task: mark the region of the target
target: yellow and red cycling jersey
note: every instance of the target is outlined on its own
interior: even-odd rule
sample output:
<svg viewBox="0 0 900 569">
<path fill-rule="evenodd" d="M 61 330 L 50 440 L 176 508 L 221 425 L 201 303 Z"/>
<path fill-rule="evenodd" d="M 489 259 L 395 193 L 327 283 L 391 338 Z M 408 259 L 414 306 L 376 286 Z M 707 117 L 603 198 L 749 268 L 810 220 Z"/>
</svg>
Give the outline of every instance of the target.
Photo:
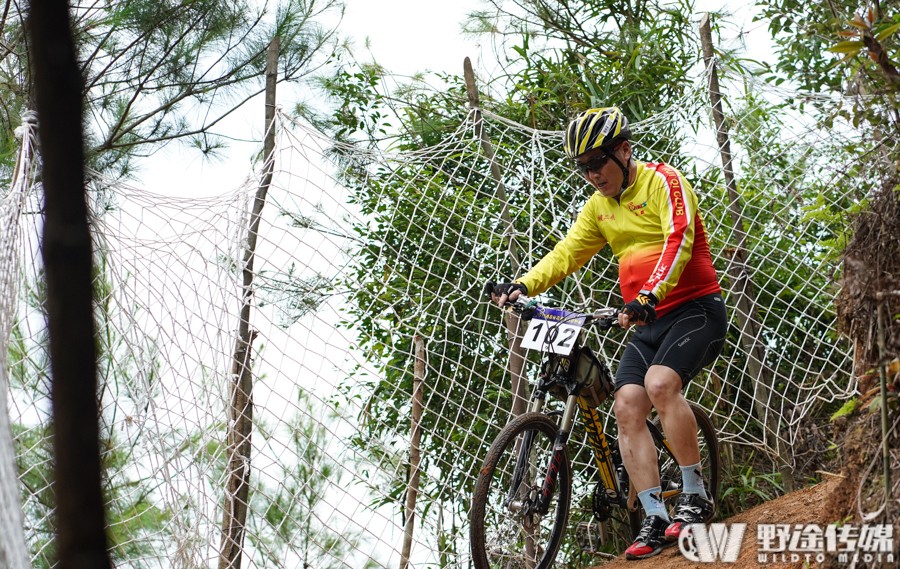
<svg viewBox="0 0 900 569">
<path fill-rule="evenodd" d="M 530 295 L 540 294 L 582 266 L 608 243 L 619 262 L 619 278 L 622 295 L 626 303 L 634 299 L 640 292 L 651 293 L 658 299 L 657 313 L 661 315 L 688 300 L 719 292 L 720 288 L 699 211 L 697 196 L 677 169 L 665 164 L 636 162 L 637 174 L 635 181 L 617 199 L 604 197 L 598 191 L 591 197 L 562 241 L 524 276 L 516 281 L 526 286 Z"/>
</svg>

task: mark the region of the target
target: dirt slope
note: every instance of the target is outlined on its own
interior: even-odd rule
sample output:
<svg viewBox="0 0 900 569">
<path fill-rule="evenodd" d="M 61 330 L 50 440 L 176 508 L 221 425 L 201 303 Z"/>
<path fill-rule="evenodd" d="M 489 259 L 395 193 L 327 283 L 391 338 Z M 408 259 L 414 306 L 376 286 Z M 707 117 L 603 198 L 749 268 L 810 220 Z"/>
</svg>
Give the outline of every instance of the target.
<svg viewBox="0 0 900 569">
<path fill-rule="evenodd" d="M 771 563 L 761 564 L 757 562 L 757 523 L 824 524 L 835 521 L 826 506 L 829 494 L 836 488 L 839 479 L 835 478 L 812 487 L 791 493 L 756 507 L 726 520 L 715 520 L 726 523 L 748 523 L 745 533 L 738 562 L 713 564 L 692 562 L 682 556 L 677 546 L 668 548 L 655 557 L 638 561 L 627 561 L 623 557 L 591 569 L 709 569 L 715 566 L 720 566 L 732 569 L 758 569 L 762 567 L 769 569 L 800 569 L 806 566 L 803 561 L 795 563 Z M 817 567 L 817 563 L 811 562 L 810 567 Z"/>
</svg>

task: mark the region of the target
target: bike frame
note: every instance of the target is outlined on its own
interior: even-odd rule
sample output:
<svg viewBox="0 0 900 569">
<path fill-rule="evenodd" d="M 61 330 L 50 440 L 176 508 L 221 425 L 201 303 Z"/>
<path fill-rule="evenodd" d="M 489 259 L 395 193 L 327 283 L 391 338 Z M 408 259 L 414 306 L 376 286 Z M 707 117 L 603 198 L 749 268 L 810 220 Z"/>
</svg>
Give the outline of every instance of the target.
<svg viewBox="0 0 900 569">
<path fill-rule="evenodd" d="M 641 526 L 641 511 L 634 487 L 625 468 L 619 442 L 614 434 L 607 435 L 604 428 L 609 422 L 608 410 L 599 409 L 614 391 L 612 375 L 606 363 L 586 344 L 587 327 L 596 325 L 601 331 L 617 326 L 617 309 L 601 308 L 585 315 L 542 306 L 534 300 L 520 298 L 508 310 L 522 314 L 525 321 L 533 318 L 522 341 L 523 348 L 538 351 L 539 369 L 525 414 L 512 419 L 494 440 L 477 480 L 472 503 L 471 541 L 474 566 L 484 569 L 494 566 L 491 559 L 508 558 L 510 563 L 532 566 L 550 567 L 560 549 L 568 524 L 574 489 L 577 497 L 577 531 L 595 534 L 593 521 L 600 522 L 600 544 L 604 544 L 611 527 L 615 541 L 636 537 Z M 663 496 L 667 500 L 681 493 L 681 474 L 671 448 L 661 433 L 658 417 L 645 421 L 657 450 Z M 690 404 L 698 423 L 698 436 L 706 443 L 712 492 L 717 493 L 719 472 L 715 427 L 699 405 Z M 578 473 L 574 470 L 586 460 L 597 468 L 597 480 L 591 471 Z M 567 448 L 580 415 L 582 423 L 577 432 L 577 450 Z M 562 402 L 564 406 L 550 405 L 548 395 Z M 590 551 L 596 552 L 592 535 L 588 535 Z M 592 498 L 587 508 L 583 497 Z M 592 458 L 578 456 L 588 451 Z"/>
<path fill-rule="evenodd" d="M 541 377 L 533 393 L 528 412 L 542 412 L 547 394 L 553 385 L 561 385 L 565 387 L 568 394 L 562 416 L 559 422 L 559 432 L 554 443 L 553 454 L 533 509 L 542 516 L 547 514 L 556 485 L 561 462 L 572 431 L 576 415 L 580 414 L 587 432 L 589 445 L 603 485 L 612 494 L 609 498 L 623 507 L 627 506 L 622 483 L 616 474 L 616 461 L 603 428 L 600 414 L 595 408 L 591 408 L 578 394 L 579 387 L 573 376 L 573 367 L 568 357 L 549 355 L 549 362 L 554 370 L 561 370 L 563 373 L 549 373 Z M 512 507 L 516 506 L 513 494 L 525 475 L 526 461 L 533 439 L 532 433 L 527 433 L 519 450 L 511 488 L 507 503 Z"/>
<path fill-rule="evenodd" d="M 551 365 L 556 358 L 555 369 L 564 370 L 558 374 L 549 373 L 541 377 L 534 391 L 528 410 L 530 412 L 542 412 L 547 394 L 553 385 L 563 385 L 568 393 L 551 459 L 538 496 L 532 508 L 534 512 L 544 516 L 548 513 L 552 496 L 556 486 L 561 462 L 572 431 L 576 414 L 581 415 L 596 468 L 610 501 L 627 510 L 634 510 L 634 497 L 628 495 L 629 487 L 627 474 L 620 478 L 616 470 L 622 466 L 621 458 L 617 458 L 605 432 L 600 414 L 597 409 L 589 406 L 585 400 L 578 396 L 579 387 L 572 376 L 572 368 L 569 358 L 550 354 L 548 358 Z M 511 507 L 524 507 L 513 499 L 514 489 L 518 488 L 525 474 L 526 459 L 533 441 L 533 433 L 527 433 L 518 454 L 517 464 L 507 503 Z M 659 448 L 674 459 L 671 448 L 657 427 L 648 420 L 648 425 L 651 435 Z M 664 500 L 677 495 L 681 490 L 668 490 L 663 492 Z"/>
</svg>

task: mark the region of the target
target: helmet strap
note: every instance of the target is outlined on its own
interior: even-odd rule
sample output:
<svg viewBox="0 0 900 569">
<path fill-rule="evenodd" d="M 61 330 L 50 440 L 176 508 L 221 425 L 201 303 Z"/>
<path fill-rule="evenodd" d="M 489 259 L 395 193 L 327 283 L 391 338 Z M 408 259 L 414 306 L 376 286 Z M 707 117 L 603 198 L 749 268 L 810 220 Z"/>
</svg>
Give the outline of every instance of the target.
<svg viewBox="0 0 900 569">
<path fill-rule="evenodd" d="M 606 155 L 618 165 L 622 171 L 623 175 L 623 179 L 622 186 L 620 190 L 619 195 L 627 189 L 629 185 L 629 171 L 628 167 L 621 162 L 614 154 L 614 153 L 604 148 Z"/>
</svg>

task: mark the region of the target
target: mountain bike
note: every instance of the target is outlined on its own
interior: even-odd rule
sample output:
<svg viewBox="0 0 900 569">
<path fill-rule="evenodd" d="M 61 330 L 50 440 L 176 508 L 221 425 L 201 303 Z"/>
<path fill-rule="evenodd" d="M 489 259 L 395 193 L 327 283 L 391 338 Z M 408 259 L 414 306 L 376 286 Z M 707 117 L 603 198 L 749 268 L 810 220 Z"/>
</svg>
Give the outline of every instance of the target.
<svg viewBox="0 0 900 569">
<path fill-rule="evenodd" d="M 547 307 L 521 296 L 505 306 L 529 323 L 522 339 L 522 348 L 540 352 L 540 368 L 526 412 L 512 419 L 495 438 L 479 472 L 470 510 L 470 548 L 475 569 L 545 569 L 552 566 L 566 537 L 573 487 L 594 484 L 589 508 L 594 519 L 603 527 L 608 523 L 617 523 L 631 541 L 638 533 L 644 516 L 624 466 L 616 437 L 605 432 L 599 407 L 615 391 L 609 367 L 585 342 L 586 332 L 591 326 L 605 332 L 617 326 L 618 309 L 604 308 L 585 314 Z M 697 422 L 700 451 L 708 493 L 717 501 L 720 471 L 717 436 L 709 416 L 698 405 L 689 403 Z M 656 446 L 664 500 L 669 505 L 681 491 L 681 471 L 654 415 L 647 422 Z M 591 457 L 585 482 L 576 478 L 569 452 L 575 452 L 573 428 L 583 429 Z M 554 398 L 565 402 L 561 409 L 548 405 Z"/>
</svg>

